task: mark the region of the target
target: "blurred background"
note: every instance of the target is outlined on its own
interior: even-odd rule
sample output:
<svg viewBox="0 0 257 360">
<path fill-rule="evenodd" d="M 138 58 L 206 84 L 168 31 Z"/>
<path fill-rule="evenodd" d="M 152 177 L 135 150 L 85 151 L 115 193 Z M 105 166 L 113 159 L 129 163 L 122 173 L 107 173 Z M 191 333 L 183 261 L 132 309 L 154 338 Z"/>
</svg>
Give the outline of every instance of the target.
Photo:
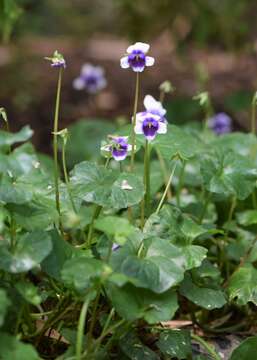
<svg viewBox="0 0 257 360">
<path fill-rule="evenodd" d="M 143 41 L 151 44 L 150 54 L 156 58 L 155 66 L 146 70 L 142 77 L 140 96 L 140 109 L 145 94 L 150 93 L 158 98 L 159 94 L 158 86 L 165 80 L 170 80 L 177 91 L 165 98 L 169 121 L 176 123 L 184 123 L 188 121 L 200 120 L 203 115 L 199 106 L 191 97 L 203 90 L 209 90 L 215 112 L 226 111 L 233 119 L 233 128 L 242 130 L 250 127 L 249 115 L 252 95 L 257 89 L 257 23 L 254 15 L 257 11 L 257 0 L 136 0 L 0 0 L 0 106 L 4 106 L 8 113 L 12 129 L 16 130 L 28 123 L 35 131 L 33 141 L 38 150 L 48 153 L 51 149 L 51 131 L 57 79 L 57 71 L 49 66 L 43 57 L 51 55 L 56 48 L 63 54 L 67 62 L 67 67 L 64 75 L 61 114 L 61 128 L 74 123 L 79 119 L 86 118 L 91 125 L 85 129 L 92 134 L 98 131 L 92 122 L 98 119 L 108 122 L 106 132 L 111 131 L 114 121 L 122 122 L 125 118 L 129 119 L 132 111 L 135 81 L 134 73 L 120 68 L 119 61 L 129 44 L 138 41 Z M 95 95 L 73 89 L 72 82 L 79 75 L 81 66 L 87 62 L 104 67 L 108 84 L 106 88 Z M 79 133 L 79 128 L 73 131 Z"/>
</svg>

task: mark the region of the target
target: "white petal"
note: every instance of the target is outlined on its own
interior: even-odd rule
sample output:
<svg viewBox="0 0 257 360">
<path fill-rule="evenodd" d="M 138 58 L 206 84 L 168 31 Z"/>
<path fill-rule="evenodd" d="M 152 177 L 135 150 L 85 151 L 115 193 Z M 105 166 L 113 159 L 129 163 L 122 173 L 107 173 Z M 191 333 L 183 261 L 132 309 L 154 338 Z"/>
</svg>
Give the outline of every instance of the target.
<svg viewBox="0 0 257 360">
<path fill-rule="evenodd" d="M 126 55 L 124 58 L 123 56 L 120 60 L 120 64 L 121 68 L 125 68 L 123 69 L 128 68 L 129 68 L 129 65 L 128 58 Z"/>
<path fill-rule="evenodd" d="M 81 74 L 84 75 L 90 74 L 93 70 L 94 72 L 94 66 L 92 64 L 88 63 L 87 63 L 83 65 L 81 69 Z"/>
<path fill-rule="evenodd" d="M 163 122 L 159 122 L 159 127 L 157 133 L 162 134 L 166 134 L 167 132 L 167 124 Z"/>
<path fill-rule="evenodd" d="M 73 81 L 73 88 L 77 90 L 81 90 L 85 88 L 85 83 L 79 76 L 77 79 L 76 77 Z"/>
<path fill-rule="evenodd" d="M 119 156 L 112 154 L 113 158 L 117 161 L 121 161 L 125 159 L 127 157 L 127 153 L 123 154 L 125 155 L 117 155 Z"/>
<path fill-rule="evenodd" d="M 101 78 L 98 82 L 97 86 L 98 90 L 104 89 L 107 85 L 107 82 L 105 78 Z"/>
<path fill-rule="evenodd" d="M 95 66 L 93 70 L 94 70 L 94 74 L 100 77 L 102 77 L 104 75 L 105 71 L 101 66 Z"/>
<path fill-rule="evenodd" d="M 128 144 L 128 148 L 127 149 L 129 153 L 132 149 L 132 145 L 130 144 Z"/>
<path fill-rule="evenodd" d="M 144 112 L 140 112 L 136 114 L 136 123 L 142 123 L 144 121 L 145 117 L 145 113 Z M 133 116 L 132 118 L 132 123 L 133 121 Z"/>
<path fill-rule="evenodd" d="M 136 66 L 137 67 L 133 66 L 135 67 L 132 66 L 133 71 L 136 72 L 143 72 L 145 67 L 145 66 L 140 67 Z"/>
<path fill-rule="evenodd" d="M 155 61 L 156 60 L 152 57 L 148 56 L 146 56 L 145 61 L 146 66 L 150 66 L 154 65 Z"/>
<path fill-rule="evenodd" d="M 143 134 L 143 132 L 142 123 L 140 122 L 136 122 L 136 124 L 134 128 L 135 133 L 138 134 Z"/>
<path fill-rule="evenodd" d="M 139 50 L 143 52 L 143 53 L 147 53 L 149 51 L 150 47 L 150 45 L 146 43 L 138 42 L 137 41 L 134 45 L 134 50 Z"/>
<path fill-rule="evenodd" d="M 152 109 L 156 109 L 158 105 L 159 102 L 156 101 L 153 96 L 149 95 L 146 95 L 143 102 L 145 107 L 147 111 L 151 111 Z"/>
</svg>

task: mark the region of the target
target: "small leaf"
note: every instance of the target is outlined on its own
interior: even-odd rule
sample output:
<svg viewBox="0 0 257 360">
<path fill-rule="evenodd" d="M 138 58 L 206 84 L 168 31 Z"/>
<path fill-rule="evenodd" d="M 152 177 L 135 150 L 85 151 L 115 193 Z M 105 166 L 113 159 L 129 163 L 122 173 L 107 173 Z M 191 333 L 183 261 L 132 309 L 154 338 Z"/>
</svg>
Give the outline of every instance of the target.
<svg viewBox="0 0 257 360">
<path fill-rule="evenodd" d="M 156 353 L 142 343 L 135 333 L 130 332 L 126 334 L 119 339 L 119 346 L 124 354 L 130 359 L 133 360 L 158 360 L 159 358 Z"/>
<path fill-rule="evenodd" d="M 11 133 L 0 130 L 0 148 L 4 146 L 8 146 L 12 145 L 16 143 L 27 141 L 33 134 L 33 132 L 29 126 L 24 126 L 19 132 L 15 133 Z"/>
<path fill-rule="evenodd" d="M 219 289 L 214 289 L 206 287 L 200 287 L 194 284 L 189 274 L 185 278 L 180 287 L 180 293 L 195 304 L 206 309 L 211 310 L 216 308 L 220 308 L 226 304 L 226 299 L 224 293 Z"/>
<path fill-rule="evenodd" d="M 6 243 L 2 243 L 0 247 L 0 268 L 8 272 L 15 273 L 20 273 L 25 272 L 39 265 L 42 261 L 50 252 L 52 248 L 52 244 L 51 239 L 48 233 L 43 231 L 33 231 L 35 232 L 28 233 L 18 238 L 15 245 L 13 249 L 9 249 L 8 245 Z"/>
<path fill-rule="evenodd" d="M 71 174 L 71 187 L 74 197 L 89 203 L 94 203 L 104 207 L 111 207 L 117 210 L 131 206 L 132 206 L 140 202 L 144 195 L 144 187 L 141 178 L 137 177 L 136 175 L 123 173 L 121 174 L 115 170 L 105 168 L 89 162 L 83 162 L 75 166 L 75 167 Z M 130 190 L 124 189 L 122 185 L 125 180 L 132 189 Z"/>
<path fill-rule="evenodd" d="M 177 358 L 178 359 L 186 359 L 192 356 L 192 352 L 190 332 L 187 330 L 164 330 L 166 331 L 162 331 L 158 342 L 157 343 L 158 348 L 159 348 L 164 355 L 166 355 Z"/>
<path fill-rule="evenodd" d="M 32 345 L 21 342 L 14 336 L 12 336 L 6 333 L 2 332 L 1 334 L 0 332 L 0 359 L 3 360 L 40 360 L 40 358 L 35 350 Z"/>
<path fill-rule="evenodd" d="M 243 341 L 232 353 L 229 359 L 230 360 L 254 360 L 256 359 L 257 347 L 257 336 L 252 336 Z"/>
<path fill-rule="evenodd" d="M 236 213 L 237 220 L 239 224 L 244 226 L 248 226 L 252 225 L 257 224 L 257 210 L 248 210 L 241 212 L 237 214 Z"/>
<path fill-rule="evenodd" d="M 129 321 L 144 318 L 149 324 L 153 324 L 157 322 L 170 320 L 174 315 L 178 308 L 176 292 L 173 290 L 169 290 L 161 294 L 156 294 L 148 290 L 136 288 L 132 285 L 126 285 L 120 288 L 112 284 L 108 284 L 107 292 L 115 308 L 119 315 Z"/>
<path fill-rule="evenodd" d="M 230 300 L 235 300 L 240 305 L 244 305 L 249 302 L 253 302 L 257 306 L 257 270 L 250 264 L 246 264 L 239 268 L 231 277 L 228 286 L 228 291 Z"/>
<path fill-rule="evenodd" d="M 4 323 L 5 318 L 8 308 L 11 304 L 11 303 L 7 295 L 5 290 L 4 289 L 0 289 L 0 325 L 1 327 Z"/>
<path fill-rule="evenodd" d="M 92 281 L 96 279 L 100 279 L 103 275 L 111 272 L 111 269 L 106 266 L 102 261 L 84 256 L 75 257 L 65 262 L 62 270 L 61 275 L 62 279 L 66 285 L 71 288 L 75 289 L 80 292 L 87 289 L 90 285 Z"/>
<path fill-rule="evenodd" d="M 41 298 L 38 292 L 38 288 L 33 284 L 25 281 L 21 281 L 16 284 L 15 283 L 15 287 L 22 296 L 26 302 L 27 302 L 35 306 L 40 304 L 41 302 Z"/>
</svg>

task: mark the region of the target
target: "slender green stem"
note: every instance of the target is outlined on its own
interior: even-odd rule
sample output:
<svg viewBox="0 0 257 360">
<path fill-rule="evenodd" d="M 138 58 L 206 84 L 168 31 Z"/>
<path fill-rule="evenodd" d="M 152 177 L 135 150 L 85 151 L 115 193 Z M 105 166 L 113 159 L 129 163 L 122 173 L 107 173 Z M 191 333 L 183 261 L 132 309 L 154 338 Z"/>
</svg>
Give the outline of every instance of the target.
<svg viewBox="0 0 257 360">
<path fill-rule="evenodd" d="M 202 222 L 206 213 L 209 203 L 209 202 L 211 198 L 211 193 L 208 193 L 205 198 L 204 204 L 203 207 L 202 212 L 199 219 L 199 224 L 202 224 Z M 204 195 L 204 192 L 203 193 Z"/>
<path fill-rule="evenodd" d="M 144 176 L 145 194 L 145 213 L 147 214 L 149 213 L 150 201 L 150 146 L 148 140 L 146 140 L 145 144 L 145 148 L 144 167 Z"/>
<path fill-rule="evenodd" d="M 215 360 L 221 360 L 221 358 L 216 352 L 212 346 L 207 343 L 204 339 L 192 333 L 191 334 L 191 338 L 198 342 L 201 345 L 205 348 L 212 357 Z"/>
<path fill-rule="evenodd" d="M 70 182 L 67 170 L 66 157 L 66 141 L 63 141 L 62 152 L 62 162 L 64 177 L 68 194 L 73 210 L 76 214 L 76 209 L 75 205 L 71 192 L 70 186 Z"/>
<path fill-rule="evenodd" d="M 163 204 L 168 191 L 168 189 L 170 186 L 176 169 L 177 165 L 178 162 L 176 161 L 171 172 L 169 179 L 163 194 L 158 206 L 156 210 L 156 214 L 158 214 Z"/>
<path fill-rule="evenodd" d="M 158 148 L 155 148 L 156 153 L 160 164 L 161 170 L 163 174 L 163 177 L 164 181 L 166 187 L 169 179 L 169 177 L 167 167 L 164 159 L 161 153 Z M 172 195 L 171 191 L 170 186 L 167 193 L 167 197 L 170 201 L 172 197 Z"/>
<path fill-rule="evenodd" d="M 54 163 L 54 172 L 55 192 L 56 208 L 59 214 L 60 217 L 61 215 L 60 206 L 59 185 L 59 181 L 58 160 L 58 123 L 59 119 L 60 99 L 61 90 L 62 76 L 62 68 L 60 68 L 59 71 L 56 99 L 55 110 L 54 120 L 53 139 L 53 143 Z M 61 220 L 60 222 L 60 227 L 61 225 Z"/>
<path fill-rule="evenodd" d="M 122 161 L 119 161 L 119 165 L 120 173 L 124 172 L 123 171 Z"/>
<path fill-rule="evenodd" d="M 83 341 L 84 331 L 87 313 L 90 301 L 91 300 L 87 297 L 83 304 L 80 314 L 79 319 L 77 332 L 76 349 L 76 360 L 80 360 L 82 359 Z"/>
<path fill-rule="evenodd" d="M 182 162 L 182 167 L 180 172 L 179 179 L 178 188 L 176 194 L 176 199 L 177 205 L 179 208 L 180 204 L 180 199 L 181 191 L 183 186 L 184 180 L 185 170 L 186 162 L 184 159 Z"/>
<path fill-rule="evenodd" d="M 92 246 L 91 245 L 92 238 L 93 236 L 94 226 L 94 222 L 98 217 L 102 209 L 103 208 L 99 205 L 98 204 L 95 208 L 90 225 L 89 226 L 88 236 L 87 239 L 88 247 Z"/>
<path fill-rule="evenodd" d="M 95 325 L 97 317 L 97 308 L 99 303 L 101 291 L 101 286 L 100 283 L 97 287 L 96 292 L 96 297 L 94 302 L 92 314 L 90 326 L 88 333 L 88 353 L 90 353 L 91 347 L 92 342 L 93 332 Z"/>
<path fill-rule="evenodd" d="M 136 122 L 136 115 L 138 106 L 139 90 L 139 72 L 137 72 L 136 75 L 136 82 L 135 93 L 134 106 L 132 123 L 131 134 L 131 143 L 132 147 L 131 154 L 131 160 L 130 169 L 132 173 L 134 169 L 135 145 L 136 135 L 134 130 Z"/>
<path fill-rule="evenodd" d="M 256 134 L 256 93 L 255 93 L 252 100 L 251 109 L 252 107 L 251 116 L 251 130 L 252 134 Z"/>
</svg>

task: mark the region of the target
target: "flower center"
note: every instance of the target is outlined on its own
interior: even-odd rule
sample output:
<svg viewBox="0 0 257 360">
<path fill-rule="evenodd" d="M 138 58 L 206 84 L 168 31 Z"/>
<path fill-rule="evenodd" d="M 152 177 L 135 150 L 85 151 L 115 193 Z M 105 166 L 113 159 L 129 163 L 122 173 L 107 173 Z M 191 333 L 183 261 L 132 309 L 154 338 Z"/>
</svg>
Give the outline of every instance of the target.
<svg viewBox="0 0 257 360">
<path fill-rule="evenodd" d="M 142 51 L 138 50 L 134 50 L 131 54 L 128 55 L 128 61 L 130 65 L 130 66 L 135 67 L 144 67 L 145 65 L 145 55 Z"/>
<path fill-rule="evenodd" d="M 158 121 L 152 118 L 146 118 L 143 123 L 143 131 L 145 135 L 145 136 L 150 138 L 155 136 L 157 131 L 158 131 L 159 125 Z"/>
</svg>

